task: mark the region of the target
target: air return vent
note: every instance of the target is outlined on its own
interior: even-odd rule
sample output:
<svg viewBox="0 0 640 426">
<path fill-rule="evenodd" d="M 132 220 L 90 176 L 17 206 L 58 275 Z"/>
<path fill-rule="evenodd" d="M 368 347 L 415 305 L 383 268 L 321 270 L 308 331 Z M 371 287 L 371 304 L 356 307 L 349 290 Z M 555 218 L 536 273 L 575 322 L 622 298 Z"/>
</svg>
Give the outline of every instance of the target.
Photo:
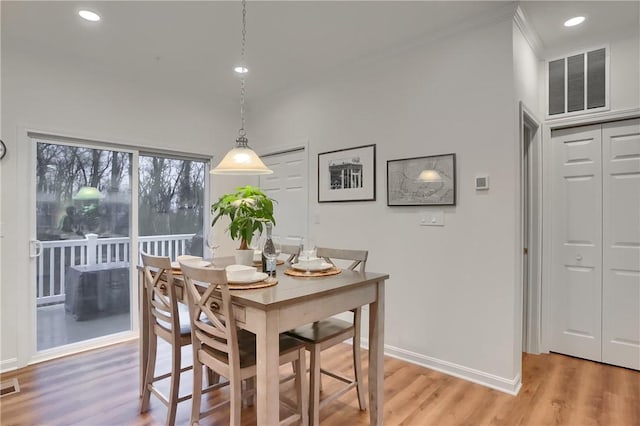
<svg viewBox="0 0 640 426">
<path fill-rule="evenodd" d="M 19 392 L 19 387 L 18 381 L 16 378 L 9 380 L 1 382 L 0 383 L 0 397 L 2 397 L 17 393 Z"/>
<path fill-rule="evenodd" d="M 608 52 L 606 48 L 602 48 L 554 60 L 548 61 L 547 71 L 548 91 L 548 117 L 554 117 L 606 110 L 608 106 Z"/>
</svg>

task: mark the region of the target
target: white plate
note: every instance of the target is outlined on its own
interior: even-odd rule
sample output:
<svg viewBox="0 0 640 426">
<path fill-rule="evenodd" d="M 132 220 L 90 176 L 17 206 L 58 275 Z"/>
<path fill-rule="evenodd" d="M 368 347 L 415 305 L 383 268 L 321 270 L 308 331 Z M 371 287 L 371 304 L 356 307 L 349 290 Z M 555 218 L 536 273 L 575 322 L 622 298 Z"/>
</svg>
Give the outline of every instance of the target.
<svg viewBox="0 0 640 426">
<path fill-rule="evenodd" d="M 317 266 L 310 266 L 308 270 L 314 272 L 327 270 L 333 267 L 334 265 L 330 263 L 324 262 L 321 265 Z M 291 267 L 297 270 L 303 271 L 307 271 L 307 268 L 307 267 L 297 263 L 291 265 Z"/>
<path fill-rule="evenodd" d="M 249 284 L 259 282 L 265 280 L 268 276 L 268 274 L 261 272 L 256 272 L 253 277 L 247 279 L 241 280 L 229 280 L 227 281 L 231 284 Z"/>
<path fill-rule="evenodd" d="M 206 267 L 211 265 L 211 263 L 207 261 L 201 260 L 188 260 L 182 262 L 185 263 L 189 265 L 189 266 L 200 267 Z M 179 262 L 172 262 L 171 265 L 173 269 L 180 269 L 180 265 Z"/>
</svg>

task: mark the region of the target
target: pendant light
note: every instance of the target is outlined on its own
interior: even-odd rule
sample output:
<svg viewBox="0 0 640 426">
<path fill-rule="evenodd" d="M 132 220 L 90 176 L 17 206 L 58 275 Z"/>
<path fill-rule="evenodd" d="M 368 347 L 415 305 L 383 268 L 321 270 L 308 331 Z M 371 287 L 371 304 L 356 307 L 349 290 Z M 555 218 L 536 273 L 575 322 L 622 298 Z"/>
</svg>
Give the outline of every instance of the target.
<svg viewBox="0 0 640 426">
<path fill-rule="evenodd" d="M 240 75 L 241 83 L 241 100 L 240 104 L 241 124 L 236 141 L 236 146 L 227 153 L 219 164 L 209 172 L 212 174 L 229 175 L 258 175 L 271 174 L 274 172 L 266 166 L 255 152 L 249 147 L 245 129 L 245 77 L 248 71 L 245 62 L 246 30 L 246 0 L 242 0 L 242 33 L 241 64 L 234 69 Z"/>
</svg>

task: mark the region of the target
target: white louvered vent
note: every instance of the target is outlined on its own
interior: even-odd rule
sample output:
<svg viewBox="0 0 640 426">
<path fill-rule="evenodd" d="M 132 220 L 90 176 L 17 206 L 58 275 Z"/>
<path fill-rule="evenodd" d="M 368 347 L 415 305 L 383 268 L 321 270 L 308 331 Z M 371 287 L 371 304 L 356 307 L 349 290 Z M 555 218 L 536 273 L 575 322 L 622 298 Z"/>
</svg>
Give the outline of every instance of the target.
<svg viewBox="0 0 640 426">
<path fill-rule="evenodd" d="M 548 103 L 548 118 L 606 110 L 609 104 L 608 99 L 609 95 L 608 84 L 608 64 L 609 60 L 608 49 L 605 47 L 553 60 L 547 61 Z"/>
</svg>

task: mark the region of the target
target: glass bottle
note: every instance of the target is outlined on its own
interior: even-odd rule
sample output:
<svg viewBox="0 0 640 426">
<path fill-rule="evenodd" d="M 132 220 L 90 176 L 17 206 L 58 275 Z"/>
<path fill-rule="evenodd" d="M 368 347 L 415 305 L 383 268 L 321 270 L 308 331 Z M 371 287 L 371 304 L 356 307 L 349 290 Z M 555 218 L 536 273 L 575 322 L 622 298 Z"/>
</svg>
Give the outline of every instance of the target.
<svg viewBox="0 0 640 426">
<path fill-rule="evenodd" d="M 276 271 L 277 253 L 272 237 L 272 224 L 267 222 L 266 227 L 266 238 L 262 250 L 262 266 L 263 272 L 267 273 L 269 276 L 274 277 L 276 276 Z"/>
</svg>

